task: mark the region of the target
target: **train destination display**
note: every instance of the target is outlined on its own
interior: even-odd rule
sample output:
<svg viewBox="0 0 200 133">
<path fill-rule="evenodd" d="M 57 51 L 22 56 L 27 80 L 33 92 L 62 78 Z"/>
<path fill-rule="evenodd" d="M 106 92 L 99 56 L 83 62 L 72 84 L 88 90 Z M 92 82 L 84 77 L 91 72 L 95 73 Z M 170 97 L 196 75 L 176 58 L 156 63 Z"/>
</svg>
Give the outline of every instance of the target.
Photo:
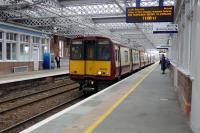
<svg viewBox="0 0 200 133">
<path fill-rule="evenodd" d="M 161 7 L 130 7 L 126 9 L 126 22 L 129 23 L 134 23 L 151 22 L 173 22 L 174 20 L 174 7 L 172 6 L 163 6 Z"/>
</svg>

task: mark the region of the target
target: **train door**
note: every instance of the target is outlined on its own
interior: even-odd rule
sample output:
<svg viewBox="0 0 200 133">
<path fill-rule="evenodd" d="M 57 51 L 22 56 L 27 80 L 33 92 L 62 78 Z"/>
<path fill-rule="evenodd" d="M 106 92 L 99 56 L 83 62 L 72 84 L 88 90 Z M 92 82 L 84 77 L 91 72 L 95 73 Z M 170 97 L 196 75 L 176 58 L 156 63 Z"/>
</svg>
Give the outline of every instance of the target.
<svg viewBox="0 0 200 133">
<path fill-rule="evenodd" d="M 95 70 L 95 60 L 96 56 L 95 52 L 96 54 L 95 49 L 96 45 L 94 40 L 86 40 L 84 41 L 85 55 L 85 75 L 96 75 Z"/>
<path fill-rule="evenodd" d="M 120 74 L 121 72 L 120 65 L 121 67 L 120 62 L 120 58 L 119 53 L 120 55 L 120 47 L 119 46 L 115 46 L 115 63 L 116 71 L 116 75 L 114 76 L 118 77 Z"/>
<path fill-rule="evenodd" d="M 122 70 L 121 55 L 121 48 L 119 47 L 118 53 L 119 65 L 119 76 L 120 74 L 119 78 L 121 76 Z"/>
<path fill-rule="evenodd" d="M 142 66 L 142 62 L 141 55 L 141 51 L 139 51 L 139 62 L 141 68 Z"/>
</svg>

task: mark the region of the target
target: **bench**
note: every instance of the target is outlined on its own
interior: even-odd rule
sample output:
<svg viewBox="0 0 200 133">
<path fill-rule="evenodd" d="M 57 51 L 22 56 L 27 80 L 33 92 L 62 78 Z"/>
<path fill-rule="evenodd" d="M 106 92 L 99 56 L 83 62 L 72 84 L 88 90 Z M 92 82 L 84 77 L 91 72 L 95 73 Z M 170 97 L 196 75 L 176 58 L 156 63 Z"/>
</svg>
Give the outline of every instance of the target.
<svg viewBox="0 0 200 133">
<path fill-rule="evenodd" d="M 12 70 L 13 73 L 24 72 L 28 72 L 28 66 L 19 66 L 17 67 L 13 67 Z"/>
</svg>

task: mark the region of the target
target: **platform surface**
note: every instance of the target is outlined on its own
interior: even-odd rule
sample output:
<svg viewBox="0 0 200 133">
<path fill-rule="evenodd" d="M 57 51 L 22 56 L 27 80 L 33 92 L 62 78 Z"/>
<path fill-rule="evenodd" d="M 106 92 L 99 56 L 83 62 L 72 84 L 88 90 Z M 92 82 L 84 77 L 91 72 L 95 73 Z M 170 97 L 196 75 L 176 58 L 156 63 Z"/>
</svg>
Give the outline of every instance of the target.
<svg viewBox="0 0 200 133">
<path fill-rule="evenodd" d="M 89 132 L 98 133 L 191 133 L 188 123 L 188 121 L 185 117 L 182 112 L 175 93 L 171 82 L 169 78 L 169 74 L 162 75 L 160 70 L 157 65 L 153 65 L 117 83 L 73 106 L 62 111 L 52 116 L 21 132 L 22 133 L 29 133 L 27 132 L 36 133 L 91 133 Z"/>
<path fill-rule="evenodd" d="M 63 68 L 57 69 L 44 70 L 34 71 L 26 72 L 16 73 L 4 75 L 0 75 L 0 84 L 3 84 L 8 83 L 21 81 L 34 79 L 46 77 L 50 76 L 54 76 L 58 75 L 67 74 L 69 73 L 69 68 L 61 67 Z"/>
</svg>

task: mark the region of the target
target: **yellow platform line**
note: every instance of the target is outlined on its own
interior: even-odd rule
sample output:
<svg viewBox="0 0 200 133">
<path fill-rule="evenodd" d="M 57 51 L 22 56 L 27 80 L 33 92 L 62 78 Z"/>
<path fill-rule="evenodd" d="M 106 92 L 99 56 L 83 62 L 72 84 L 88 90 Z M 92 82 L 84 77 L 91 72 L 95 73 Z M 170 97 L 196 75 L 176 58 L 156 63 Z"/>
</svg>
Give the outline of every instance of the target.
<svg viewBox="0 0 200 133">
<path fill-rule="evenodd" d="M 142 82 L 157 66 L 157 62 L 153 67 L 149 68 L 151 70 L 147 72 L 149 73 L 145 73 L 145 75 L 137 80 L 136 83 L 132 84 L 128 87 L 128 91 L 121 97 L 114 103 L 116 104 L 114 104 L 103 114 L 91 125 L 82 133 L 91 133 L 102 121 L 103 123 L 103 121 L 107 116 L 113 112 L 115 108 L 119 106 L 120 104 L 121 103 L 127 98 L 129 94 L 133 92 Z"/>
</svg>

